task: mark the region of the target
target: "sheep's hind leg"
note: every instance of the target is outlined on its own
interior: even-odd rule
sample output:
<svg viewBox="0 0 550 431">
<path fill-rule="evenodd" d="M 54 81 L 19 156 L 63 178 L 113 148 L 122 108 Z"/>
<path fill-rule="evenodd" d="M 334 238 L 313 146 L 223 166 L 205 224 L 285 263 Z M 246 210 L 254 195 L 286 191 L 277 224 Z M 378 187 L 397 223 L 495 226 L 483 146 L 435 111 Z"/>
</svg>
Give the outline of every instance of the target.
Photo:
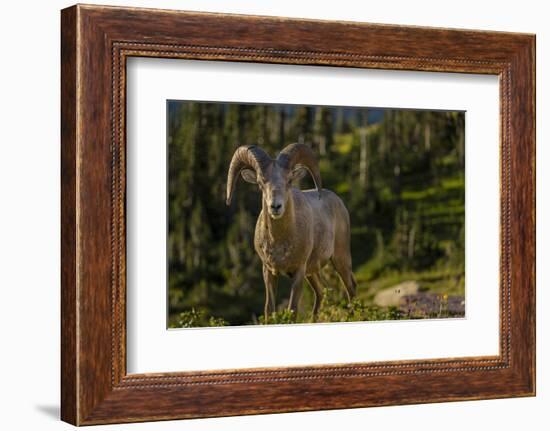
<svg viewBox="0 0 550 431">
<path fill-rule="evenodd" d="M 349 302 L 355 297 L 356 293 L 356 289 L 357 283 L 353 274 L 352 269 L 351 260 L 351 256 L 338 256 L 334 255 L 331 260 L 336 270 L 340 276 L 344 284 Z"/>
<path fill-rule="evenodd" d="M 312 314 L 312 322 L 315 322 L 317 320 L 317 316 L 322 302 L 323 296 L 323 285 L 319 273 L 314 273 L 306 277 L 308 282 L 312 288 L 314 292 L 314 304 Z"/>
<path fill-rule="evenodd" d="M 305 267 L 301 267 L 292 277 L 290 298 L 289 301 L 288 309 L 294 313 L 293 319 L 296 319 L 298 311 L 298 307 L 302 292 L 304 279 L 305 275 Z"/>
<path fill-rule="evenodd" d="M 266 292 L 265 304 L 264 309 L 264 317 L 267 324 L 268 318 L 272 313 L 276 311 L 276 300 L 275 293 L 277 285 L 277 280 L 276 276 L 272 274 L 266 266 L 263 267 L 263 275 Z"/>
</svg>

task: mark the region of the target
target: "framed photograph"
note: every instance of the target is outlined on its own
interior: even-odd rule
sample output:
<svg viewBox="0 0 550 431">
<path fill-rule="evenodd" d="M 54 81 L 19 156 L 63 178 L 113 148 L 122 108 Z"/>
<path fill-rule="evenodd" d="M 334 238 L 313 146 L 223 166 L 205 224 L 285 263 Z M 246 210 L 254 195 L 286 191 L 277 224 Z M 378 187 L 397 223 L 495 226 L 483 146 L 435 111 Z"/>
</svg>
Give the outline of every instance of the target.
<svg viewBox="0 0 550 431">
<path fill-rule="evenodd" d="M 535 35 L 81 5 L 62 10 L 62 287 L 62 420 L 81 425 L 527 396 L 535 393 Z"/>
</svg>

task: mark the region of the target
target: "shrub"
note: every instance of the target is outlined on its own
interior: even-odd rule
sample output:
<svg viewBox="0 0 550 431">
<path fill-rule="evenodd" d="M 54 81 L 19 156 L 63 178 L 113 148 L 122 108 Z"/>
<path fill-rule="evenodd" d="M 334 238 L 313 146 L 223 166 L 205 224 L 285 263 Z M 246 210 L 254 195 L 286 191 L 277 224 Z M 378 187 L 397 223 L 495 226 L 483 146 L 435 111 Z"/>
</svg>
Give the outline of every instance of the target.
<svg viewBox="0 0 550 431">
<path fill-rule="evenodd" d="M 182 328 L 205 327 L 212 327 L 227 326 L 228 324 L 224 319 L 216 317 L 211 316 L 207 316 L 205 310 L 199 310 L 192 308 L 191 310 L 183 312 L 179 314 L 175 324 L 170 325 L 171 328 Z"/>
</svg>

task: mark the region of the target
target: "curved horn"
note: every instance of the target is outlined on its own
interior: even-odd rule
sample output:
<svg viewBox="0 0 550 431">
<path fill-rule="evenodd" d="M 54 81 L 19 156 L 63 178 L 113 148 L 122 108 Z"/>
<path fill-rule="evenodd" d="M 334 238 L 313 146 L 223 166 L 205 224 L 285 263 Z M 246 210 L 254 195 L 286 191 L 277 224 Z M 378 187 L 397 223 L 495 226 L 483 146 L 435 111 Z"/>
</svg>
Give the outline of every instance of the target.
<svg viewBox="0 0 550 431">
<path fill-rule="evenodd" d="M 290 170 L 292 170 L 296 164 L 302 165 L 308 170 L 314 181 L 318 192 L 320 193 L 322 188 L 321 178 L 318 161 L 316 156 L 312 149 L 306 144 L 295 143 L 287 146 L 281 151 L 277 157 L 277 163 L 281 166 Z"/>
<path fill-rule="evenodd" d="M 229 166 L 227 179 L 226 200 L 226 204 L 230 205 L 233 193 L 236 186 L 236 178 L 243 169 L 248 167 L 253 169 L 257 172 L 265 172 L 265 170 L 271 161 L 271 159 L 265 151 L 254 145 L 250 145 L 248 146 L 241 146 L 236 149 Z"/>
</svg>

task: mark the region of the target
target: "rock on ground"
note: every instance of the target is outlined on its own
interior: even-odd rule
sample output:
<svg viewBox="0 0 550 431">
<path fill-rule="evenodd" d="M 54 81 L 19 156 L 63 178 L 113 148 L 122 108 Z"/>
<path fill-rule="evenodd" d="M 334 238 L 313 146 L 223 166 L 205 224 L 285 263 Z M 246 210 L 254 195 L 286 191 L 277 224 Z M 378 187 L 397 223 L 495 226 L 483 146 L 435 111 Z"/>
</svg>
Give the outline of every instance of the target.
<svg viewBox="0 0 550 431">
<path fill-rule="evenodd" d="M 375 295 L 374 299 L 374 303 L 379 306 L 387 307 L 390 306 L 394 306 L 398 307 L 400 304 L 401 298 L 408 295 L 414 295 L 418 293 L 419 287 L 418 282 L 414 281 L 406 281 L 393 286 L 382 290 Z"/>
<path fill-rule="evenodd" d="M 421 318 L 430 317 L 434 318 L 455 317 L 463 317 L 465 314 L 465 298 L 462 296 L 450 296 L 443 294 L 439 294 L 423 292 L 409 295 L 405 295 L 400 298 L 399 309 L 404 316 L 408 316 L 412 318 Z"/>
</svg>

